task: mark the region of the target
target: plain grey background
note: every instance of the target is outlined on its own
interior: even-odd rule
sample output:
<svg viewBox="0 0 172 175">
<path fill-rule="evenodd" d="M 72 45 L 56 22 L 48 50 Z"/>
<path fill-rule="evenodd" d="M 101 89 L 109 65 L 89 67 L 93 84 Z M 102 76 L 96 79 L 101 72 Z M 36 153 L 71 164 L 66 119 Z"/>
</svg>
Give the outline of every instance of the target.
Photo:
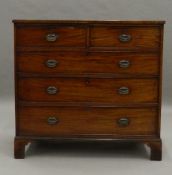
<svg viewBox="0 0 172 175">
<path fill-rule="evenodd" d="M 172 0 L 0 0 L 0 115 L 0 174 L 7 175 L 23 174 L 27 175 L 31 174 L 35 175 L 60 174 L 64 175 L 69 174 L 81 175 L 90 174 L 98 175 L 111 174 L 141 174 L 171 175 L 172 169 L 172 149 L 171 127 L 172 120 L 170 116 L 172 115 L 171 104 L 172 100 L 171 96 L 172 82 L 172 57 Z M 163 151 L 163 162 L 152 162 L 148 160 L 148 156 L 143 148 L 118 150 L 116 150 L 111 147 L 90 148 L 91 146 L 85 149 L 76 146 L 68 148 L 68 146 L 50 146 L 51 149 L 47 149 L 48 145 L 42 146 L 36 149 L 30 149 L 25 160 L 17 160 L 13 159 L 13 142 L 15 130 L 14 111 L 14 83 L 13 66 L 14 62 L 13 55 L 13 27 L 12 20 L 15 19 L 61 19 L 110 20 L 166 20 L 164 40 L 163 92 L 162 125 Z"/>
</svg>

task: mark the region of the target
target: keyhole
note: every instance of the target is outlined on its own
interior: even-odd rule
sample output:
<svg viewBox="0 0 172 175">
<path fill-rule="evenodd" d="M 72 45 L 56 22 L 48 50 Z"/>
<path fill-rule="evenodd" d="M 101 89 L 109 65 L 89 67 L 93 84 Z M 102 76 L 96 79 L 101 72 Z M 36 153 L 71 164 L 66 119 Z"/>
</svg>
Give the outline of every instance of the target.
<svg viewBox="0 0 172 175">
<path fill-rule="evenodd" d="M 85 81 L 86 85 L 89 85 L 90 83 L 90 79 L 88 77 Z"/>
</svg>

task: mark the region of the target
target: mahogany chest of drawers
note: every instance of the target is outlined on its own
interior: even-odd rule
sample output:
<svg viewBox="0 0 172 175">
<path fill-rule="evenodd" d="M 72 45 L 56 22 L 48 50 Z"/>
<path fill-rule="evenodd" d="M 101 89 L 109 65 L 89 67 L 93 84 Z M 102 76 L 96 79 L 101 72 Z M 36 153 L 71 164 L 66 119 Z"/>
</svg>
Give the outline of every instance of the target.
<svg viewBox="0 0 172 175">
<path fill-rule="evenodd" d="M 160 134 L 161 96 L 162 68 L 163 30 L 164 21 L 58 21 L 52 20 L 46 21 L 14 20 L 15 32 L 15 82 L 16 104 L 16 134 L 14 146 L 14 152 L 15 158 L 24 158 L 26 144 L 32 142 L 42 140 L 106 140 L 140 142 L 149 146 L 151 151 L 151 160 L 161 160 L 161 154 L 162 146 Z"/>
</svg>

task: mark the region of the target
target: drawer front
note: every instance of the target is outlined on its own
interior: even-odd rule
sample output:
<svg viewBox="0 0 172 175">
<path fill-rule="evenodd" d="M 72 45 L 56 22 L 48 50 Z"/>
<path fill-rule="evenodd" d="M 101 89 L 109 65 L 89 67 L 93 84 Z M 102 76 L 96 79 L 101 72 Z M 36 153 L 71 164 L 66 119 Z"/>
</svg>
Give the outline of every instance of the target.
<svg viewBox="0 0 172 175">
<path fill-rule="evenodd" d="M 18 116 L 18 127 L 19 135 L 42 136 L 56 136 L 87 135 L 112 135 L 116 136 L 139 135 L 156 135 L 156 126 L 157 118 L 158 114 L 156 109 L 151 108 L 145 109 L 122 108 L 118 109 L 112 108 L 98 108 L 60 107 L 50 107 L 52 108 L 44 107 L 24 107 L 19 109 Z"/>
<path fill-rule="evenodd" d="M 21 72 L 38 73 L 95 73 L 104 73 L 125 74 L 129 74 L 158 75 L 159 71 L 159 56 L 156 54 L 146 54 L 122 53 L 118 54 L 100 53 L 91 53 L 87 55 L 85 53 L 77 52 L 67 52 L 69 53 L 61 52 L 62 53 L 56 52 L 48 53 L 19 53 L 17 56 L 17 71 Z"/>
<path fill-rule="evenodd" d="M 31 47 L 69 47 L 73 46 L 77 47 L 85 47 L 86 39 L 86 32 L 85 28 L 81 27 L 69 26 L 64 26 L 60 27 L 56 26 L 44 26 L 40 27 L 34 26 L 29 26 L 27 27 L 18 27 L 16 31 L 16 42 L 17 46 L 22 47 L 30 46 Z"/>
<path fill-rule="evenodd" d="M 118 49 L 158 49 L 160 46 L 160 28 L 156 27 L 109 27 L 93 27 L 91 30 L 91 46 L 94 47 L 114 47 Z"/>
<path fill-rule="evenodd" d="M 18 87 L 19 91 L 18 92 L 20 100 L 31 101 L 46 101 L 69 102 L 102 102 L 122 104 L 129 103 L 138 103 L 157 102 L 158 94 L 158 81 L 155 79 L 104 79 L 72 78 L 36 78 L 38 79 L 30 78 L 19 79 Z"/>
</svg>

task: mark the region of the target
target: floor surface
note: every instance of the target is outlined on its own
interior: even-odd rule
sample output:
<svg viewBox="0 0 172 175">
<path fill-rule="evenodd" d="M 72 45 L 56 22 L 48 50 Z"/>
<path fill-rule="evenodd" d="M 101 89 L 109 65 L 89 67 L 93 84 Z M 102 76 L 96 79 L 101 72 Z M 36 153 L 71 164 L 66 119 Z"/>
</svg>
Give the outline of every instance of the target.
<svg viewBox="0 0 172 175">
<path fill-rule="evenodd" d="M 116 143 L 102 144 L 104 143 L 97 144 L 69 143 L 71 144 L 61 143 L 44 143 L 34 144 L 30 146 L 26 153 L 26 158 L 23 160 L 15 160 L 13 157 L 13 144 L 15 129 L 14 122 L 15 124 L 14 107 L 14 102 L 9 100 L 0 101 L 1 120 L 0 125 L 0 175 L 48 175 L 52 174 L 67 175 L 97 175 L 95 174 L 104 175 L 109 175 L 113 174 L 126 175 L 148 175 L 146 174 L 155 175 L 172 175 L 172 136 L 171 132 L 172 120 L 172 108 L 164 106 L 162 110 L 162 128 L 163 152 L 163 161 L 149 161 L 149 149 L 140 144 L 136 145 L 130 144 L 114 144 Z"/>
</svg>

